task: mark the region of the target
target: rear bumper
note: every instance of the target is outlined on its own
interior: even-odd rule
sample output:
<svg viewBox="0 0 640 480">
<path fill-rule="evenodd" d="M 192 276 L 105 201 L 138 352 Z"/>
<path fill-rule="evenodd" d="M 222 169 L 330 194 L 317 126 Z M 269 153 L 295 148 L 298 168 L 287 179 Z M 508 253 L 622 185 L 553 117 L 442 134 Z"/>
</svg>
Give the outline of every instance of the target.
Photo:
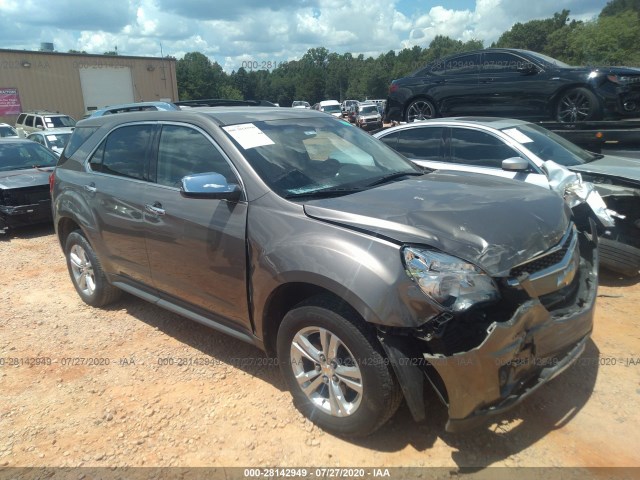
<svg viewBox="0 0 640 480">
<path fill-rule="evenodd" d="M 447 406 L 450 415 L 445 429 L 450 432 L 459 432 L 482 425 L 490 417 L 503 413 L 527 398 L 540 387 L 560 374 L 575 362 L 584 350 L 592 330 L 595 303 L 597 292 L 597 272 L 598 262 L 596 245 L 584 236 L 581 240 L 581 264 L 575 281 L 579 282 L 574 298 L 569 304 L 552 311 L 547 310 L 538 297 L 523 302 L 507 321 L 494 322 L 487 328 L 484 340 L 476 348 L 448 356 L 426 353 L 426 341 L 417 337 L 381 334 L 380 339 L 402 387 L 405 397 L 415 419 L 420 421 L 426 417 L 421 384 L 427 379 Z"/>
</svg>

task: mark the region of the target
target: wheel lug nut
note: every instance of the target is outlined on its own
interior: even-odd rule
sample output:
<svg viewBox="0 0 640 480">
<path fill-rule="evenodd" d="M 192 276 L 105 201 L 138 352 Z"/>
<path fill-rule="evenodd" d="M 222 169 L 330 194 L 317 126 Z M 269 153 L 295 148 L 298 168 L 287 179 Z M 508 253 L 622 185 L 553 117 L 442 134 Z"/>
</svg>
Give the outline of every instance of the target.
<svg viewBox="0 0 640 480">
<path fill-rule="evenodd" d="M 326 358 L 322 353 L 319 357 L 320 361 L 324 363 L 325 361 L 326 363 Z"/>
<path fill-rule="evenodd" d="M 320 371 L 321 369 L 321 365 L 319 364 L 315 364 L 315 369 L 316 371 Z"/>
<path fill-rule="evenodd" d="M 323 383 L 327 384 L 329 383 L 329 379 L 328 376 L 324 375 L 322 379 L 323 381 Z"/>
<path fill-rule="evenodd" d="M 339 380 L 337 376 L 335 375 L 332 376 L 332 380 L 334 383 L 338 383 Z"/>
<path fill-rule="evenodd" d="M 331 362 L 331 367 L 332 369 L 336 369 L 337 367 L 337 363 L 335 360 Z"/>
</svg>

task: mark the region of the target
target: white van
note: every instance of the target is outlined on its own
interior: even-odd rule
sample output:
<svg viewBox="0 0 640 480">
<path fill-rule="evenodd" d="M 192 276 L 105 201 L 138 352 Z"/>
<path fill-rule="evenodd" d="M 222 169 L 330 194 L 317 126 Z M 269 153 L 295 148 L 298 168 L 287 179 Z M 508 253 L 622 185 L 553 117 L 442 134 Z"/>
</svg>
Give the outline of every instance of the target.
<svg viewBox="0 0 640 480">
<path fill-rule="evenodd" d="M 323 112 L 327 113 L 340 118 L 342 114 L 341 105 L 338 101 L 334 100 L 324 100 L 315 105 L 318 107 L 316 109 Z"/>
</svg>

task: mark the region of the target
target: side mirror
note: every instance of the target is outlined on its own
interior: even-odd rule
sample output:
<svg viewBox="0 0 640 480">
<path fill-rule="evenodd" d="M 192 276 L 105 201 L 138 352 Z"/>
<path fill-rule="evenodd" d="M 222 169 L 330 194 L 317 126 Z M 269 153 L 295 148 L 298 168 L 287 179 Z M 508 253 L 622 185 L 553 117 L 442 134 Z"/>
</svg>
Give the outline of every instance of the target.
<svg viewBox="0 0 640 480">
<path fill-rule="evenodd" d="M 503 170 L 513 172 L 524 172 L 529 170 L 529 162 L 521 157 L 514 157 L 503 160 L 501 165 Z"/>
<path fill-rule="evenodd" d="M 189 175 L 182 178 L 181 183 L 181 193 L 184 197 L 191 198 L 221 199 L 232 200 L 239 200 L 242 192 L 241 187 L 237 184 L 228 184 L 226 179 L 223 175 L 213 172 L 204 173 Z"/>
</svg>

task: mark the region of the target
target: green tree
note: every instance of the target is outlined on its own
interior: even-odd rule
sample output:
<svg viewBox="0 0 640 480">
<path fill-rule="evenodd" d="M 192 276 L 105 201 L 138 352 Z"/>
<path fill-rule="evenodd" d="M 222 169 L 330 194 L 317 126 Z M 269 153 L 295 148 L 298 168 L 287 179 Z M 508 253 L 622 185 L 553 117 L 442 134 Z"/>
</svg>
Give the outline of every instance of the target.
<svg viewBox="0 0 640 480">
<path fill-rule="evenodd" d="M 620 15 L 599 17 L 597 21 L 585 23 L 582 28 L 576 29 L 570 40 L 570 48 L 574 56 L 574 63 L 578 64 L 631 65 L 640 65 L 640 53 L 637 47 L 640 43 L 640 17 L 638 13 L 628 11 Z"/>
<path fill-rule="evenodd" d="M 179 89 L 179 95 L 181 100 L 212 98 L 212 87 L 215 75 L 211 62 L 204 54 L 197 52 L 191 52 L 186 54 L 183 58 L 177 61 L 176 68 L 176 76 Z"/>
<path fill-rule="evenodd" d="M 497 41 L 492 46 L 503 48 L 516 48 L 529 50 L 539 52 L 545 51 L 548 37 L 556 31 L 565 27 L 568 21 L 570 11 L 566 9 L 559 13 L 555 13 L 552 18 L 541 20 L 534 20 L 524 23 L 517 23 L 508 31 L 502 34 Z"/>
<path fill-rule="evenodd" d="M 612 16 L 616 16 L 620 14 L 627 11 L 634 11 L 640 14 L 640 0 L 613 0 L 608 2 L 601 12 L 600 17 Z"/>
</svg>

